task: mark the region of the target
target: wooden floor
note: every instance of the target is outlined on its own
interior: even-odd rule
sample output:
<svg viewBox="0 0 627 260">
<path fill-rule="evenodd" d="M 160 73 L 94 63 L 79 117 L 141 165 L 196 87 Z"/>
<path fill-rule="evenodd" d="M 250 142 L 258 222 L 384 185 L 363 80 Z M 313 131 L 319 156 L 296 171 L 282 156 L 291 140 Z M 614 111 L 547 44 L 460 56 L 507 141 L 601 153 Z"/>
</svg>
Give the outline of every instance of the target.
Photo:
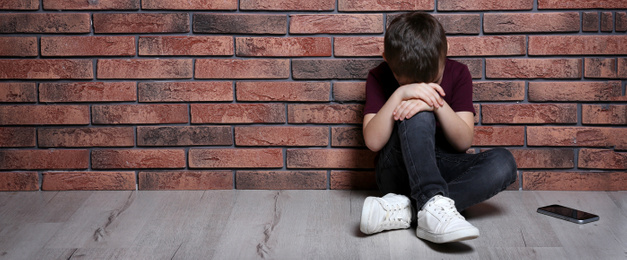
<svg viewBox="0 0 627 260">
<path fill-rule="evenodd" d="M 627 259 L 627 192 L 550 192 L 506 191 L 488 201 L 470 208 L 464 213 L 470 222 L 480 229 L 482 235 L 476 240 L 442 245 L 434 244 L 416 238 L 413 229 L 386 232 L 370 236 L 361 235 L 358 227 L 363 199 L 370 194 L 359 191 L 252 191 L 230 190 L 224 191 L 58 192 L 34 192 L 0 193 L 0 259 L 305 259 L 587 259 Z M 600 221 L 582 225 L 575 224 L 538 214 L 536 207 L 557 203 L 599 214 Z"/>
</svg>

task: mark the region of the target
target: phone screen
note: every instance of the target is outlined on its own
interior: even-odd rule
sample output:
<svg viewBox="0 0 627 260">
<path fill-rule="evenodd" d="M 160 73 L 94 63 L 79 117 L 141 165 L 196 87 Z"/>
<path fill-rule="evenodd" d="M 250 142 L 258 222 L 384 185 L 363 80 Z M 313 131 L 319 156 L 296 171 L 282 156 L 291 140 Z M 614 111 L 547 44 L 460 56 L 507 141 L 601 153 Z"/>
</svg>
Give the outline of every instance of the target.
<svg viewBox="0 0 627 260">
<path fill-rule="evenodd" d="M 585 223 L 593 221 L 598 220 L 598 216 L 590 213 L 574 209 L 559 205 L 552 205 L 538 208 L 538 212 L 543 213 L 549 213 L 548 215 L 554 216 L 556 217 L 560 216 L 570 221 L 578 223 Z"/>
</svg>

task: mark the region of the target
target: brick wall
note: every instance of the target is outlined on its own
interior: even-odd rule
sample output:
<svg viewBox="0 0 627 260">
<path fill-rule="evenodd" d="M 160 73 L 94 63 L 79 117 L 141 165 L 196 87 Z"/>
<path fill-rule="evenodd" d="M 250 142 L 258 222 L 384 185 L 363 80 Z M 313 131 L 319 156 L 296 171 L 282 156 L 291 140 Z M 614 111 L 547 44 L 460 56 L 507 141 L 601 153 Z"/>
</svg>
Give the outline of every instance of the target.
<svg viewBox="0 0 627 260">
<path fill-rule="evenodd" d="M 373 188 L 373 153 L 365 149 L 360 127 L 364 97 L 364 82 L 367 71 L 381 62 L 382 40 L 386 25 L 401 11 L 422 10 L 435 14 L 449 34 L 450 57 L 467 64 L 474 78 L 474 99 L 477 110 L 473 153 L 496 146 L 511 149 L 517 159 L 520 179 L 510 189 L 581 190 L 627 190 L 627 98 L 625 94 L 627 74 L 627 0 L 566 1 L 562 0 L 229 0 L 212 1 L 154 0 L 0 0 L 0 190 L 43 190 L 158 189 L 355 189 Z"/>
</svg>

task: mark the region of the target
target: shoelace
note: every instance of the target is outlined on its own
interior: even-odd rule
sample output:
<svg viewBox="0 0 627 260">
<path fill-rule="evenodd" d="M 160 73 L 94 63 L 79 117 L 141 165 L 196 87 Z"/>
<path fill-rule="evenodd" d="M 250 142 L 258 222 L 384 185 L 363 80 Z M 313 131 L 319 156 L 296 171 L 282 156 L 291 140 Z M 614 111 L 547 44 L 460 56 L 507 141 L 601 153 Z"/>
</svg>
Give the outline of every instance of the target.
<svg viewBox="0 0 627 260">
<path fill-rule="evenodd" d="M 433 202 L 430 202 L 431 206 L 435 206 L 435 211 L 436 211 L 438 215 L 442 216 L 445 221 L 446 222 L 447 222 L 456 217 L 461 219 L 464 220 L 466 219 L 460 214 L 459 213 L 454 206 L 454 204 L 449 201 L 447 201 L 449 205 L 445 206 L 443 205 L 435 204 L 435 201 L 431 201 Z"/>
<path fill-rule="evenodd" d="M 405 225 L 409 225 L 409 221 L 408 220 L 411 216 L 407 217 L 403 215 L 403 208 L 397 204 L 392 205 L 388 204 L 387 207 L 392 209 L 386 211 L 386 217 L 385 215 L 386 224 L 391 225 L 400 224 L 398 223 Z"/>
</svg>

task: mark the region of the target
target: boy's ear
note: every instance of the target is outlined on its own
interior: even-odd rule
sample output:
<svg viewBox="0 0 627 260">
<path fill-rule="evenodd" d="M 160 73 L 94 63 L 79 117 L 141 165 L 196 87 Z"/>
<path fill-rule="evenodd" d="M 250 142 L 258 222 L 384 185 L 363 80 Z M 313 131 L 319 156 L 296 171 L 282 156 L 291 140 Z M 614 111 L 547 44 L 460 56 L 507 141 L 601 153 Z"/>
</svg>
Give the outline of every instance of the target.
<svg viewBox="0 0 627 260">
<path fill-rule="evenodd" d="M 384 61 L 387 62 L 384 51 L 382 54 L 382 56 Z"/>
</svg>

